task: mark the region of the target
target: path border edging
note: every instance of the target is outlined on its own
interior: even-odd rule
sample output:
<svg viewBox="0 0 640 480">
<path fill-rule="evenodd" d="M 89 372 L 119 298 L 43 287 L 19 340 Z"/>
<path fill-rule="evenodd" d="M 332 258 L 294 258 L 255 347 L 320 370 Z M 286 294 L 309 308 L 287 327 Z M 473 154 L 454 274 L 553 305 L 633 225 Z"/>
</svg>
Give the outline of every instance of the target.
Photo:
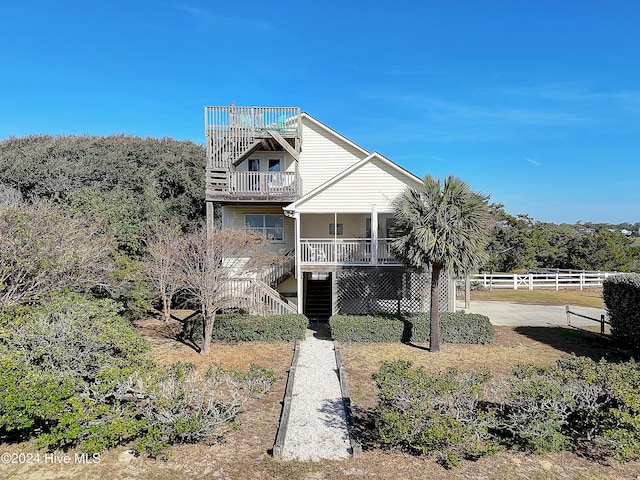
<svg viewBox="0 0 640 480">
<path fill-rule="evenodd" d="M 300 340 L 296 340 L 290 368 L 289 368 L 282 409 L 275 441 L 272 450 L 272 454 L 274 458 L 282 459 L 284 444 L 286 436 L 290 414 L 292 394 L 294 380 L 300 349 Z"/>
<path fill-rule="evenodd" d="M 353 458 L 360 458 L 362 454 L 362 446 L 355 436 L 354 421 L 351 406 L 351 400 L 348 394 L 346 382 L 346 376 L 339 349 L 336 341 L 333 341 L 333 343 L 341 393 L 345 413 L 347 428 L 351 450 L 351 454 Z"/>
</svg>

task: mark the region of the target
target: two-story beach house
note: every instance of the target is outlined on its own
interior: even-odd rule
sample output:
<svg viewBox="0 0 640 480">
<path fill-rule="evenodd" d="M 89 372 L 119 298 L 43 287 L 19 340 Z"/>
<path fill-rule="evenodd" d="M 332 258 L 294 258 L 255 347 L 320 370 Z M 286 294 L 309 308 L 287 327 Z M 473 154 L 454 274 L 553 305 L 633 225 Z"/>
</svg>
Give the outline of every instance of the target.
<svg viewBox="0 0 640 480">
<path fill-rule="evenodd" d="M 223 228 L 250 228 L 266 234 L 270 239 L 272 249 L 286 253 L 288 261 L 283 268 L 274 269 L 251 281 L 252 302 L 266 305 L 264 312 L 297 312 L 306 314 L 311 320 L 325 320 L 334 313 L 354 313 L 413 311 L 428 309 L 428 278 L 409 271 L 390 254 L 389 245 L 393 217 L 392 200 L 407 187 L 418 185 L 422 180 L 380 154 L 366 150 L 296 107 L 242 107 L 233 105 L 222 107 L 205 107 L 205 128 L 207 153 L 206 182 L 207 221 L 209 226 L 221 221 Z M 452 310 L 453 292 L 452 283 L 441 279 L 441 306 Z"/>
</svg>

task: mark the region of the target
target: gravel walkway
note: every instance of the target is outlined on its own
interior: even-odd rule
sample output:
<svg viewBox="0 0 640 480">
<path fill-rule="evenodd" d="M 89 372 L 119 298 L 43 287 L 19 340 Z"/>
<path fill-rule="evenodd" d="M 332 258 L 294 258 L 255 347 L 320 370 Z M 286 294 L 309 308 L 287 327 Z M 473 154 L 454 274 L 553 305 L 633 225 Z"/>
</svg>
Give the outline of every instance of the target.
<svg viewBox="0 0 640 480">
<path fill-rule="evenodd" d="M 350 457 L 350 445 L 342 396 L 338 375 L 333 342 L 308 336 L 300 345 L 299 356 L 294 378 L 290 414 L 282 455 L 283 460 L 307 460 L 318 461 L 322 459 L 340 459 Z"/>
</svg>

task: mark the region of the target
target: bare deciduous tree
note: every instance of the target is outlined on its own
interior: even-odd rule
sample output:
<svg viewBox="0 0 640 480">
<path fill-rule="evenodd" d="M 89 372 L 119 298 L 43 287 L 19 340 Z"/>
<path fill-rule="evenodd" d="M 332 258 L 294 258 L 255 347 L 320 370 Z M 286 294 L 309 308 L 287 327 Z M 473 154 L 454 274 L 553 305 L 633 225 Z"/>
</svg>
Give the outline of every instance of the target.
<svg viewBox="0 0 640 480">
<path fill-rule="evenodd" d="M 205 355 L 209 354 L 212 330 L 217 311 L 237 307 L 251 278 L 263 269 L 281 260 L 282 256 L 262 249 L 269 243 L 265 236 L 249 230 L 212 228 L 195 233 L 185 234 L 169 248 L 159 248 L 164 256 L 171 256 L 163 267 L 165 273 L 171 276 L 163 281 L 168 285 L 174 285 L 186 296 L 188 301 L 199 309 L 203 319 L 203 337 L 201 353 Z M 156 281 L 156 287 L 161 282 Z"/>
<path fill-rule="evenodd" d="M 67 214 L 61 208 L 50 202 L 40 201 L 32 204 L 18 203 L 0 205 L 0 303 L 4 306 L 13 306 L 33 303 L 52 292 L 66 289 L 74 291 L 85 291 L 97 285 L 106 284 L 108 273 L 112 268 L 109 256 L 115 245 L 113 239 L 102 232 L 100 226 L 92 223 L 81 217 Z"/>
<path fill-rule="evenodd" d="M 145 278 L 153 287 L 160 297 L 162 305 L 162 313 L 164 321 L 169 321 L 171 314 L 171 307 L 173 299 L 181 284 L 177 263 L 180 249 L 184 240 L 180 228 L 176 226 L 157 225 L 150 229 L 147 235 L 147 243 L 148 255 L 143 264 L 143 271 Z"/>
</svg>

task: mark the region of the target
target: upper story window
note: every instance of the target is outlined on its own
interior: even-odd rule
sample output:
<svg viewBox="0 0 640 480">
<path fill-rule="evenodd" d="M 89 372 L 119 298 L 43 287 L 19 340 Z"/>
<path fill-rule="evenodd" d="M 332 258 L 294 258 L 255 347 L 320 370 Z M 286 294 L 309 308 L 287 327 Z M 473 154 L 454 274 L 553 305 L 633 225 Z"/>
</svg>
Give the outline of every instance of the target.
<svg viewBox="0 0 640 480">
<path fill-rule="evenodd" d="M 284 219 L 283 215 L 275 214 L 245 214 L 245 223 L 248 228 L 264 235 L 270 239 L 272 243 L 284 243 Z"/>
<path fill-rule="evenodd" d="M 246 165 L 246 170 L 252 172 L 279 172 L 283 171 L 284 159 L 281 155 L 259 155 L 248 159 Z"/>
</svg>

